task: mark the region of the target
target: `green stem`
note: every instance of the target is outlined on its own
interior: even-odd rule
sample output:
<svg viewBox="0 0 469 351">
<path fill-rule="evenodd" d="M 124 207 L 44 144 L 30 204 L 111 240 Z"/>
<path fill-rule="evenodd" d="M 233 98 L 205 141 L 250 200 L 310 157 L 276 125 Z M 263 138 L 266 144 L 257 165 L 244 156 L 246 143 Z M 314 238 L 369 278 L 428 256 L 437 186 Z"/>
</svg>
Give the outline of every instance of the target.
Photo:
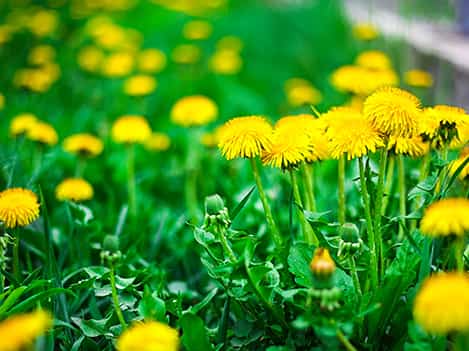
<svg viewBox="0 0 469 351">
<path fill-rule="evenodd" d="M 357 350 L 350 342 L 347 338 L 338 328 L 336 334 L 339 340 L 345 348 L 348 351 L 357 351 Z"/>
<path fill-rule="evenodd" d="M 316 203 L 314 191 L 314 166 L 311 164 L 307 163 L 303 165 L 302 170 L 303 179 L 305 187 L 306 193 L 306 198 L 309 202 L 309 206 L 306 206 L 306 209 L 314 212 L 317 210 L 316 207 Z"/>
<path fill-rule="evenodd" d="M 394 179 L 394 173 L 395 157 L 390 157 L 389 160 L 387 174 L 386 173 L 385 188 L 384 193 L 388 195 L 383 198 L 382 214 L 385 215 L 386 211 L 389 201 Z"/>
<path fill-rule="evenodd" d="M 37 177 L 40 173 L 42 165 L 42 155 L 43 151 L 42 149 L 42 145 L 34 145 L 33 156 L 32 164 L 33 166 L 33 174 Z"/>
<path fill-rule="evenodd" d="M 13 231 L 14 240 L 13 249 L 13 274 L 15 278 L 18 283 L 21 281 L 21 274 L 19 256 L 20 241 L 21 241 L 20 237 L 20 233 L 18 228 L 14 228 Z"/>
<path fill-rule="evenodd" d="M 431 154 L 431 150 L 429 150 L 423 157 L 420 167 L 419 172 L 419 182 L 421 182 L 428 177 L 429 170 L 430 168 Z M 416 197 L 412 203 L 412 211 L 414 211 L 418 208 L 422 206 L 422 196 L 418 195 L 420 196 L 416 196 Z M 416 229 L 417 225 L 417 220 L 412 220 L 410 224 L 410 228 L 411 232 Z"/>
<path fill-rule="evenodd" d="M 374 219 L 374 232 L 375 236 L 377 253 L 379 258 L 379 274 L 384 270 L 384 266 L 383 262 L 384 258 L 383 253 L 382 225 L 382 205 L 384 193 L 384 178 L 386 171 L 386 167 L 388 155 L 387 147 L 384 147 L 380 153 L 380 158 L 378 174 L 378 179 L 376 193 Z"/>
<path fill-rule="evenodd" d="M 340 224 L 344 224 L 346 219 L 345 212 L 345 163 L 346 163 L 345 159 L 345 155 L 341 155 L 338 161 L 338 220 Z"/>
<path fill-rule="evenodd" d="M 356 267 L 355 258 L 354 259 L 353 255 L 349 255 L 349 259 L 350 269 L 351 274 L 355 288 L 356 291 L 359 297 L 359 301 L 360 301 L 362 296 L 362 292 L 360 283 Z"/>
<path fill-rule="evenodd" d="M 233 263 L 237 261 L 237 258 L 234 252 L 231 247 L 226 238 L 226 231 L 224 230 L 220 230 L 218 231 L 219 235 L 219 239 L 223 248 L 223 249 L 228 256 L 230 261 Z"/>
<path fill-rule="evenodd" d="M 404 227 L 406 223 L 405 219 L 406 213 L 406 202 L 407 196 L 405 178 L 405 170 L 404 159 L 403 155 L 397 155 L 398 167 L 398 173 L 399 195 L 399 205 L 401 220 Z M 400 224 L 399 229 L 398 240 L 402 240 L 404 233 L 403 226 Z"/>
<path fill-rule="evenodd" d="M 378 269 L 376 249 L 376 241 L 375 241 L 373 224 L 371 215 L 370 198 L 368 192 L 365 176 L 364 166 L 363 162 L 365 162 L 361 156 L 358 161 L 359 163 L 360 181 L 361 193 L 364 206 L 365 215 L 367 228 L 368 240 L 368 244 L 370 251 L 370 255 L 371 267 L 370 271 L 371 279 L 371 287 L 373 290 L 377 287 L 378 281 Z"/>
<path fill-rule="evenodd" d="M 79 156 L 76 163 L 75 173 L 75 177 L 80 178 L 84 177 L 83 176 L 86 165 L 86 161 L 83 157 Z"/>
<path fill-rule="evenodd" d="M 129 212 L 132 218 L 136 217 L 137 210 L 136 207 L 136 195 L 135 172 L 135 146 L 132 144 L 127 145 L 127 172 L 128 190 L 128 194 Z"/>
<path fill-rule="evenodd" d="M 110 266 L 110 282 L 112 293 L 112 297 L 114 308 L 118 318 L 123 330 L 127 328 L 127 325 L 123 316 L 122 310 L 121 310 L 118 296 L 117 291 L 115 279 L 115 272 L 114 265 L 111 261 Z"/>
<path fill-rule="evenodd" d="M 455 242 L 454 245 L 454 251 L 456 263 L 456 267 L 458 272 L 464 272 L 464 237 L 458 237 Z"/>
<path fill-rule="evenodd" d="M 251 167 L 252 167 L 253 174 L 259 194 L 264 210 L 268 227 L 272 237 L 272 239 L 277 247 L 278 248 L 282 248 L 282 241 L 283 241 L 276 224 L 273 217 L 270 206 L 262 185 L 261 179 L 255 158 L 250 158 Z"/>
<path fill-rule="evenodd" d="M 188 148 L 186 154 L 186 159 L 185 190 L 184 188 L 185 196 L 185 200 L 189 218 L 192 223 L 197 223 L 198 219 L 198 211 L 197 188 L 197 175 L 198 153 L 198 149 L 188 140 L 187 144 Z M 198 131 L 195 131 L 194 135 L 198 138 L 199 134 Z"/>
<path fill-rule="evenodd" d="M 302 207 L 302 203 L 300 194 L 298 184 L 296 177 L 295 172 L 291 167 L 289 170 L 293 192 L 294 199 L 297 205 L 297 210 L 300 221 L 305 242 L 310 245 L 315 244 L 313 245 L 318 245 L 319 241 L 311 227 L 309 225 L 304 214 Z"/>
</svg>

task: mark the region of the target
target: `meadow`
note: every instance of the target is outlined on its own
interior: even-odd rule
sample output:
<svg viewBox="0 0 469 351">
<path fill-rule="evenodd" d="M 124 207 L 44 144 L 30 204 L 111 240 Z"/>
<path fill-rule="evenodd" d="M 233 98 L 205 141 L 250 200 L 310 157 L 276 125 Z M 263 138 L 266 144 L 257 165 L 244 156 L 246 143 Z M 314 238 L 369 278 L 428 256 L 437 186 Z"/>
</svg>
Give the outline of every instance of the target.
<svg viewBox="0 0 469 351">
<path fill-rule="evenodd" d="M 288 5 L 281 1 L 175 0 L 80 0 L 16 1 L 0 0 L 0 279 L 0 351 L 105 350 L 131 351 L 290 350 L 469 350 L 469 115 L 461 108 L 442 100 L 432 75 L 420 67 L 409 67 L 404 43 L 384 37 L 369 23 L 351 24 L 346 17 L 340 0 Z"/>
</svg>

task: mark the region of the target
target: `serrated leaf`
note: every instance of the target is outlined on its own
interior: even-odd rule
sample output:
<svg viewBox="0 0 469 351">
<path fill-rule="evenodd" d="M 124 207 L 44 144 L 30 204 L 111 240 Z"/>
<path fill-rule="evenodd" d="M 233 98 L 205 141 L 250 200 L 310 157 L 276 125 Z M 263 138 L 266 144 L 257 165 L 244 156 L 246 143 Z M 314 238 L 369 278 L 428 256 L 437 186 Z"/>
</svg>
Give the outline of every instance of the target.
<svg viewBox="0 0 469 351">
<path fill-rule="evenodd" d="M 213 350 L 213 346 L 211 344 L 205 327 L 202 319 L 196 315 L 190 312 L 184 314 L 179 321 L 183 331 L 182 342 L 184 346 L 187 351 L 209 351 Z"/>
</svg>

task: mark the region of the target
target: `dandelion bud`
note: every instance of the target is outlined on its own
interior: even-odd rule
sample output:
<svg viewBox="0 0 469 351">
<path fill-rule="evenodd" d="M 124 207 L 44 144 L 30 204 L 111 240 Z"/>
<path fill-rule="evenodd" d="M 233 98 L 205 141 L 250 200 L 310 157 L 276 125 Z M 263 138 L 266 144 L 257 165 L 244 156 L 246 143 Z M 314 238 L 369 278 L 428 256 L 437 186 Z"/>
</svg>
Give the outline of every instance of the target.
<svg viewBox="0 0 469 351">
<path fill-rule="evenodd" d="M 104 250 L 114 253 L 118 251 L 119 249 L 119 240 L 117 236 L 113 235 L 106 235 L 105 239 L 104 237 L 103 246 Z"/>
<path fill-rule="evenodd" d="M 205 198 L 205 210 L 208 215 L 216 215 L 220 213 L 225 207 L 223 199 L 217 194 L 209 196 Z"/>
<path fill-rule="evenodd" d="M 205 198 L 205 218 L 203 227 L 206 229 L 211 228 L 214 230 L 218 230 L 221 228 L 226 228 L 230 225 L 231 221 L 228 213 L 228 209 L 225 207 L 223 199 L 217 194 L 209 196 Z"/>
<path fill-rule="evenodd" d="M 336 267 L 335 263 L 332 259 L 330 255 L 328 250 L 324 248 L 318 248 L 315 252 L 314 256 L 310 264 L 310 268 L 315 278 L 321 279 L 325 279 L 330 278 L 335 271 Z"/>
<path fill-rule="evenodd" d="M 347 255 L 353 255 L 361 249 L 363 245 L 363 242 L 359 235 L 359 231 L 356 225 L 352 223 L 345 223 L 340 227 L 339 232 L 340 239 L 339 244 L 338 256 Z"/>
</svg>

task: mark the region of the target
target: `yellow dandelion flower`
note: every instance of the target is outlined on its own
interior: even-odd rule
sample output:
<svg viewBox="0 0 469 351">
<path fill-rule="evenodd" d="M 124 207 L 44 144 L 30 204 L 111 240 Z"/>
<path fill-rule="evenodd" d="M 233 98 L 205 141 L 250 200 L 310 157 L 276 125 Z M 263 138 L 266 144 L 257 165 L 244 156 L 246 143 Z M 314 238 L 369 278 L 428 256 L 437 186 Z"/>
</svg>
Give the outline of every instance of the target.
<svg viewBox="0 0 469 351">
<path fill-rule="evenodd" d="M 0 46 L 6 43 L 11 39 L 11 35 L 13 30 L 10 25 L 6 24 L 2 24 L 1 26 L 0 24 Z"/>
<path fill-rule="evenodd" d="M 161 51 L 157 49 L 147 49 L 140 52 L 137 58 L 137 66 L 139 71 L 145 73 L 158 73 L 162 71 L 165 67 L 167 62 L 166 55 Z"/>
<path fill-rule="evenodd" d="M 272 142 L 270 147 L 262 152 L 261 159 L 264 164 L 279 168 L 286 169 L 293 167 L 295 167 L 308 158 L 312 154 L 313 150 L 310 140 L 310 136 L 305 129 L 300 126 L 290 122 L 279 123 L 281 124 L 276 125 L 272 135 Z M 300 119 L 301 118 L 297 118 L 299 123 Z"/>
<path fill-rule="evenodd" d="M 315 250 L 314 255 L 310 264 L 310 269 L 315 276 L 326 277 L 332 275 L 336 269 L 336 265 L 327 249 L 319 247 Z"/>
<path fill-rule="evenodd" d="M 320 92 L 308 81 L 304 79 L 300 78 L 291 78 L 285 82 L 284 86 L 284 90 L 286 94 L 288 101 L 290 105 L 295 107 L 300 106 L 311 104 L 316 105 L 322 101 L 322 96 Z"/>
<path fill-rule="evenodd" d="M 19 136 L 25 134 L 29 133 L 28 132 L 31 128 L 38 120 L 38 119 L 34 114 L 28 113 L 23 113 L 18 115 L 13 118 L 10 124 L 10 135 L 15 136 L 13 137 Z"/>
<path fill-rule="evenodd" d="M 404 77 L 404 82 L 410 86 L 416 87 L 427 88 L 433 86 L 433 79 L 432 75 L 428 72 L 422 70 L 414 69 L 413 70 L 409 70 L 405 72 Z"/>
<path fill-rule="evenodd" d="M 173 61 L 180 64 L 193 64 L 199 61 L 201 56 L 201 52 L 200 48 L 194 45 L 190 44 L 183 44 L 174 48 L 171 54 Z"/>
<path fill-rule="evenodd" d="M 454 273 L 442 273 L 436 274 L 426 279 L 416 296 L 413 309 L 413 314 L 416 321 L 423 329 L 432 334 L 447 334 L 451 332 L 465 332 L 469 331 L 469 315 L 467 312 L 469 309 L 469 279 L 466 274 L 452 272 Z"/>
<path fill-rule="evenodd" d="M 103 51 L 99 48 L 95 46 L 90 45 L 83 48 L 78 52 L 77 59 L 78 64 L 81 69 L 85 71 L 94 73 L 98 72 L 101 66 L 104 59 L 105 59 L 105 55 Z"/>
<path fill-rule="evenodd" d="M 206 39 L 210 36 L 212 32 L 212 28 L 211 24 L 205 21 L 197 20 L 186 23 L 183 29 L 183 35 L 186 39 L 193 40 L 201 40 Z"/>
<path fill-rule="evenodd" d="M 241 70 L 243 62 L 242 59 L 237 52 L 230 50 L 225 49 L 223 50 L 219 50 L 212 55 L 209 62 L 209 66 L 212 71 L 219 74 L 230 75 L 237 74 Z"/>
<path fill-rule="evenodd" d="M 59 24 L 59 20 L 57 12 L 52 10 L 42 10 L 38 11 L 28 18 L 27 26 L 33 34 L 39 37 L 47 36 L 53 33 L 57 28 Z"/>
<path fill-rule="evenodd" d="M 378 37 L 379 36 L 379 32 L 377 28 L 377 27 L 370 23 L 359 23 L 354 26 L 353 30 L 353 34 L 355 38 L 363 41 L 369 41 L 374 39 Z"/>
<path fill-rule="evenodd" d="M 124 83 L 124 91 L 127 95 L 132 96 L 143 96 L 148 95 L 155 91 L 157 84 L 156 80 L 154 77 L 147 75 L 136 75 L 128 78 Z"/>
<path fill-rule="evenodd" d="M 64 140 L 63 145 L 64 150 L 70 153 L 86 157 L 94 157 L 100 154 L 103 150 L 103 143 L 100 139 L 93 135 L 85 133 L 79 133 L 68 137 Z"/>
<path fill-rule="evenodd" d="M 218 41 L 216 45 L 218 51 L 219 50 L 229 50 L 234 51 L 239 53 L 243 48 L 243 46 L 244 46 L 242 41 L 239 37 L 235 36 L 225 36 Z"/>
<path fill-rule="evenodd" d="M 421 118 L 422 112 L 419 99 L 410 93 L 401 89 L 392 87 L 385 87 L 378 90 L 367 98 L 364 103 L 364 114 L 367 119 L 371 121 L 372 125 L 381 132 L 386 135 L 391 135 L 407 137 L 413 136 L 418 133 L 419 119 Z"/>
<path fill-rule="evenodd" d="M 450 143 L 450 147 L 453 149 L 458 149 L 462 148 L 468 144 L 469 144 L 469 123 L 459 124 L 457 131 L 458 131 L 458 136 L 454 138 L 453 139 Z"/>
<path fill-rule="evenodd" d="M 64 180 L 57 186 L 55 190 L 55 194 L 56 198 L 60 201 L 67 201 L 80 202 L 92 199 L 94 194 L 93 188 L 91 184 L 87 181 L 81 178 L 69 178 Z"/>
<path fill-rule="evenodd" d="M 154 321 L 148 321 L 144 322 L 136 322 L 129 328 L 123 332 L 116 342 L 116 347 L 118 351 L 177 351 L 179 348 L 179 336 L 177 330 L 174 329 L 162 323 Z"/>
<path fill-rule="evenodd" d="M 52 146 L 58 143 L 58 136 L 56 131 L 53 126 L 47 123 L 40 121 L 35 122 L 37 123 L 32 124 L 26 134 L 26 137 L 31 140 L 42 144 Z"/>
<path fill-rule="evenodd" d="M 135 59 L 133 54 L 129 52 L 116 52 L 106 57 L 101 66 L 102 73 L 106 76 L 111 78 L 118 77 L 122 77 L 130 74 L 133 69 L 135 63 Z"/>
<path fill-rule="evenodd" d="M 0 323 L 0 350 L 5 351 L 17 351 L 27 349 L 29 349 L 35 340 L 40 336 L 47 332 L 53 326 L 53 318 L 49 313 L 42 310 L 37 310 L 33 312 L 16 315 L 10 317 Z"/>
<path fill-rule="evenodd" d="M 388 55 L 381 51 L 375 50 L 371 50 L 360 53 L 356 60 L 356 64 L 363 67 L 374 70 L 384 70 L 391 69 L 392 67 L 391 61 Z"/>
<path fill-rule="evenodd" d="M 34 92 L 41 93 L 46 92 L 50 87 L 56 78 L 56 72 L 50 72 L 50 65 L 47 69 L 43 67 L 31 69 L 21 69 L 15 72 L 13 82 L 15 86 L 28 89 Z"/>
<path fill-rule="evenodd" d="M 419 125 L 420 132 L 425 138 L 430 140 L 434 143 L 436 147 L 452 142 L 453 140 L 460 141 L 459 137 L 460 131 L 462 138 L 469 125 L 469 116 L 462 108 L 444 105 L 439 105 L 425 109 Z"/>
<path fill-rule="evenodd" d="M 133 115 L 126 115 L 117 119 L 114 123 L 111 130 L 112 139 L 118 143 L 144 143 L 151 135 L 151 130 L 150 126 L 147 121 L 143 116 Z"/>
<path fill-rule="evenodd" d="M 11 188 L 0 192 L 0 222 L 3 222 L 6 228 L 11 228 L 27 226 L 36 220 L 39 216 L 39 206 L 38 199 L 35 193 L 27 189 L 19 188 Z"/>
<path fill-rule="evenodd" d="M 201 143 L 205 146 L 209 148 L 216 148 L 219 142 L 219 129 L 217 129 L 216 131 L 203 133 L 201 137 Z"/>
<path fill-rule="evenodd" d="M 261 154 L 262 151 L 270 149 L 272 142 L 272 127 L 268 121 L 262 116 L 247 116 L 234 118 L 226 122 L 220 129 L 219 142 L 218 146 L 223 156 L 228 160 L 239 158 L 253 158 Z"/>
<path fill-rule="evenodd" d="M 342 107 L 333 109 L 330 114 L 326 114 L 323 118 L 327 124 L 327 129 L 326 134 L 329 140 L 330 154 L 332 158 L 337 159 L 342 155 L 346 154 L 348 160 L 366 155 L 369 152 L 373 153 L 380 147 L 384 145 L 381 135 L 373 126 L 369 120 L 365 118 L 360 112 L 352 108 Z"/>
<path fill-rule="evenodd" d="M 181 98 L 174 104 L 171 110 L 171 121 L 176 124 L 185 127 L 205 125 L 215 120 L 218 115 L 218 108 L 214 101 L 207 97 L 200 95 L 194 95 Z"/>
<path fill-rule="evenodd" d="M 152 151 L 164 151 L 170 148 L 171 142 L 169 136 L 163 133 L 157 133 L 155 132 L 146 140 L 144 146 L 147 150 Z"/>
<path fill-rule="evenodd" d="M 41 65 L 52 62 L 54 61 L 56 54 L 55 50 L 52 46 L 48 45 L 40 45 L 31 49 L 28 56 L 28 63 L 32 65 Z"/>
<path fill-rule="evenodd" d="M 443 199 L 433 203 L 426 209 L 420 224 L 420 229 L 423 234 L 434 237 L 441 236 L 447 236 L 452 235 L 463 236 L 469 229 L 469 200 L 464 198 L 449 198 L 447 199 Z"/>
<path fill-rule="evenodd" d="M 363 106 L 365 99 L 363 96 L 355 95 L 353 95 L 345 106 L 348 107 L 350 107 L 361 111 L 363 108 Z"/>
<path fill-rule="evenodd" d="M 390 136 L 388 140 L 388 150 L 392 151 L 396 154 L 400 154 L 415 157 L 419 157 L 424 155 L 430 151 L 430 147 L 429 143 L 423 141 L 422 137 L 418 135 L 415 135 L 411 137 L 402 137 Z"/>
</svg>

